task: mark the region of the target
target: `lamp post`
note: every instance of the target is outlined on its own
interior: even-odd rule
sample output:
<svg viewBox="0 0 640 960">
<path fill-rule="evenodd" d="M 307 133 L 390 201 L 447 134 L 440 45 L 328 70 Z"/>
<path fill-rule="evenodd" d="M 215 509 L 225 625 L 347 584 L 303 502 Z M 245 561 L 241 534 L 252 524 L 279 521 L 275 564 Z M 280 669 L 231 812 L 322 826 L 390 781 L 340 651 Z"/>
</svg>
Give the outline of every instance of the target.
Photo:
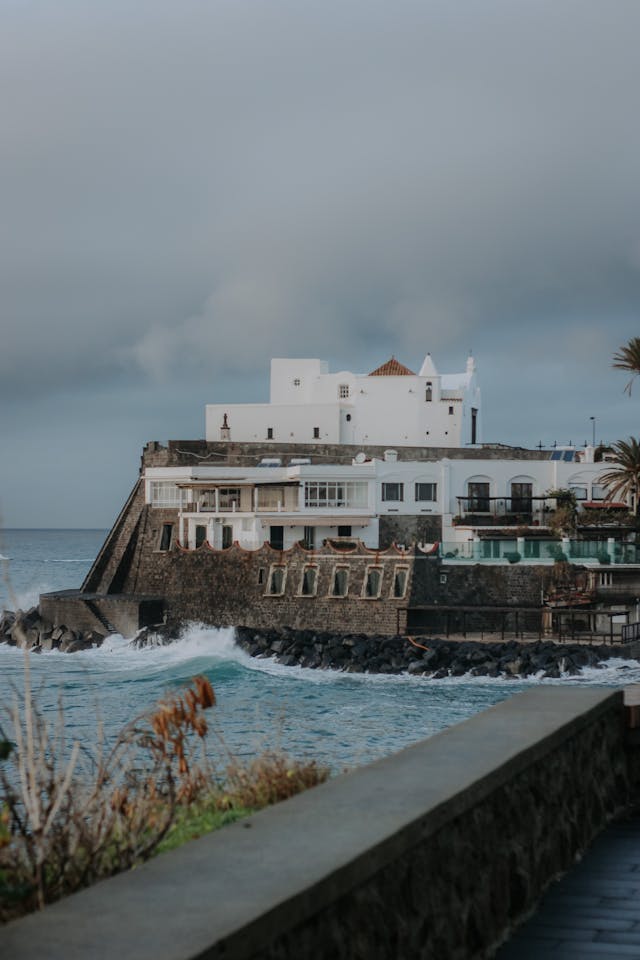
<svg viewBox="0 0 640 960">
<path fill-rule="evenodd" d="M 589 418 L 592 424 L 592 444 L 594 448 L 596 444 L 596 416 L 592 416 Z"/>
</svg>

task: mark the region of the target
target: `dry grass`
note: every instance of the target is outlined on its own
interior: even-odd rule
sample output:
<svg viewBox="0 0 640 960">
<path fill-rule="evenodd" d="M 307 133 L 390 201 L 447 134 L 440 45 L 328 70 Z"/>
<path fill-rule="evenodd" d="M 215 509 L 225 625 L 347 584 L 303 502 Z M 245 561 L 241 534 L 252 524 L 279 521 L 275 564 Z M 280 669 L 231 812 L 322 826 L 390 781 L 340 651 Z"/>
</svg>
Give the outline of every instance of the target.
<svg viewBox="0 0 640 960">
<path fill-rule="evenodd" d="M 25 648 L 23 688 L 4 709 L 4 719 L 0 726 L 0 922 L 22 915 L 104 878 L 132 867 L 157 853 L 326 780 L 330 771 L 311 762 L 292 761 L 279 751 L 269 751 L 247 763 L 234 758 L 220 738 L 226 773 L 217 777 L 204 749 L 208 728 L 206 712 L 216 705 L 215 694 L 207 677 L 196 676 L 188 688 L 159 702 L 152 711 L 129 724 L 110 745 L 99 722 L 93 744 L 68 743 L 62 702 L 53 720 L 41 715 L 32 692 L 29 652 Z M 17 606 L 9 578 L 8 563 L 1 562 L 11 601 Z"/>
</svg>

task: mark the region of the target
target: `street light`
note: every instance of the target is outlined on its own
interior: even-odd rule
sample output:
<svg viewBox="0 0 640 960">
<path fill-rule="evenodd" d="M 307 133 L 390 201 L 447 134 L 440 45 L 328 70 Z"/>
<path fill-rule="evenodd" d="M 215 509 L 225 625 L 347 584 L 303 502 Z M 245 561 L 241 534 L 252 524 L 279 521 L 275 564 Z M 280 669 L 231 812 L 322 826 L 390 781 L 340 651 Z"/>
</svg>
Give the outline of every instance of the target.
<svg viewBox="0 0 640 960">
<path fill-rule="evenodd" d="M 594 448 L 596 444 L 596 416 L 590 416 L 590 420 L 592 423 L 592 444 Z"/>
</svg>

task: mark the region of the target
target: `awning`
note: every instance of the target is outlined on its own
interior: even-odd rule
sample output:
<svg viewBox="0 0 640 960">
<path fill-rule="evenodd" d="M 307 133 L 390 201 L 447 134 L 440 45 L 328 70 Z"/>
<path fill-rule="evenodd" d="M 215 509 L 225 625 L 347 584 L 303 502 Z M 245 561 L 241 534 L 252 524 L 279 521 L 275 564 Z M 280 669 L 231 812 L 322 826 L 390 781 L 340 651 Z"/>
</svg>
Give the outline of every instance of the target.
<svg viewBox="0 0 640 960">
<path fill-rule="evenodd" d="M 275 526 L 320 526 L 324 527 L 329 526 L 368 526 L 371 522 L 371 517 L 345 517 L 329 516 L 320 518 L 316 516 L 310 517 L 306 517 L 302 516 L 292 517 L 281 514 L 273 514 L 267 517 L 256 515 L 256 518 L 261 519 L 264 524 Z"/>
<path fill-rule="evenodd" d="M 242 478 L 243 479 L 218 479 L 206 481 L 201 480 L 193 481 L 177 481 L 176 484 L 179 488 L 192 489 L 213 490 L 217 488 L 252 487 L 298 487 L 302 485 L 299 480 L 283 480 L 279 481 L 271 480 L 258 480 Z"/>
</svg>

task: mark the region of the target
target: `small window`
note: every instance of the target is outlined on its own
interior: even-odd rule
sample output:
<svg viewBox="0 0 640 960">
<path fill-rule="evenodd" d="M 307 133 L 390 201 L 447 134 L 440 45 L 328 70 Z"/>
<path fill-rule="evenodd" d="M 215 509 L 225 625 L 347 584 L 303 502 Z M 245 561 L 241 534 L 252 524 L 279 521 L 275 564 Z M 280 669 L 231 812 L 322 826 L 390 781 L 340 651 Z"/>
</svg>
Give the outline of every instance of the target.
<svg viewBox="0 0 640 960">
<path fill-rule="evenodd" d="M 338 388 L 338 393 L 339 399 L 345 399 L 349 398 L 350 393 L 350 389 L 348 384 L 340 384 Z"/>
<path fill-rule="evenodd" d="M 268 427 L 267 430 L 267 439 L 272 441 L 274 432 L 272 427 Z"/>
<path fill-rule="evenodd" d="M 605 500 L 607 497 L 607 488 L 603 485 L 592 483 L 592 492 L 591 496 L 592 500 L 596 501 Z"/>
<path fill-rule="evenodd" d="M 197 525 L 195 529 L 195 543 L 196 549 L 200 547 L 204 542 L 207 538 L 207 531 L 206 526 L 202 525 Z"/>
<path fill-rule="evenodd" d="M 372 599 L 380 597 L 382 587 L 383 569 L 380 567 L 368 567 L 365 576 L 363 597 Z"/>
<path fill-rule="evenodd" d="M 258 571 L 258 576 L 257 581 L 258 585 L 263 585 L 265 581 L 265 569 L 261 566 Z"/>
<path fill-rule="evenodd" d="M 347 596 L 348 590 L 348 568 L 339 566 L 334 569 L 332 580 L 332 586 L 331 595 L 335 597 L 343 597 Z"/>
<path fill-rule="evenodd" d="M 427 382 L 425 392 L 425 402 L 431 402 L 433 397 L 432 384 L 431 382 Z"/>
<path fill-rule="evenodd" d="M 222 525 L 222 548 L 227 549 L 231 547 L 233 542 L 233 527 L 230 525 Z"/>
<path fill-rule="evenodd" d="M 337 529 L 337 537 L 352 537 L 352 527 L 349 525 L 339 525 Z"/>
<path fill-rule="evenodd" d="M 454 413 L 454 407 L 453 405 L 449 405 L 448 409 L 448 413 L 449 415 L 453 415 Z"/>
<path fill-rule="evenodd" d="M 271 567 L 269 578 L 268 589 L 267 594 L 273 596 L 279 596 L 284 594 L 284 590 L 286 578 L 286 568 L 281 565 L 275 565 Z"/>
<path fill-rule="evenodd" d="M 171 546 L 173 524 L 163 524 L 160 539 L 159 549 L 162 551 L 168 551 Z"/>
<path fill-rule="evenodd" d="M 430 482 L 417 482 L 415 485 L 415 502 L 433 502 L 437 500 L 437 484 Z"/>
<path fill-rule="evenodd" d="M 317 588 L 317 580 L 318 570 L 316 566 L 306 566 L 303 571 L 300 594 L 303 596 L 315 596 Z"/>
<path fill-rule="evenodd" d="M 382 483 L 382 501 L 392 501 L 396 502 L 403 501 L 404 498 L 403 493 L 404 483 Z"/>
<path fill-rule="evenodd" d="M 315 547 L 315 527 L 311 526 L 305 526 L 303 534 L 303 545 L 305 549 L 309 550 L 313 550 Z"/>
<path fill-rule="evenodd" d="M 408 568 L 404 567 L 396 566 L 394 573 L 392 596 L 397 599 L 401 599 L 405 597 L 408 583 Z"/>
<path fill-rule="evenodd" d="M 313 438 L 315 439 L 319 439 L 320 437 L 320 428 L 317 426 L 313 428 Z"/>
<path fill-rule="evenodd" d="M 612 586 L 613 582 L 613 575 L 610 571 L 608 572 L 601 572 L 599 575 L 599 585 L 607 587 L 608 586 Z"/>
<path fill-rule="evenodd" d="M 347 413 L 345 418 L 347 422 L 351 422 L 352 417 L 350 413 Z"/>
<path fill-rule="evenodd" d="M 299 378 L 295 378 L 293 381 L 293 386 L 296 387 L 300 387 L 301 385 L 301 381 Z"/>
<path fill-rule="evenodd" d="M 580 501 L 587 500 L 587 486 L 571 485 L 570 490 L 575 494 L 576 500 Z"/>
</svg>

